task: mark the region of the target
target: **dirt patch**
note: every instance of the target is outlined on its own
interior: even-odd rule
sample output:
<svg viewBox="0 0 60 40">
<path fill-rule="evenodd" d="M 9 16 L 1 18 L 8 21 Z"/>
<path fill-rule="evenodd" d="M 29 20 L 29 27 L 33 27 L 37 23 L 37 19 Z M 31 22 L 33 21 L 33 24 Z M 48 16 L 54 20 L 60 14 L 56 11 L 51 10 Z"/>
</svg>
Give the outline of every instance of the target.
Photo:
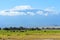
<svg viewBox="0 0 60 40">
<path fill-rule="evenodd" d="M 43 38 L 41 39 L 41 38 L 29 39 L 23 39 L 25 38 L 21 39 L 16 39 L 12 38 L 8 39 L 10 38 L 5 39 L 1 38 L 3 39 L 0 39 L 1 40 L 60 40 L 58 37 L 58 39 L 52 38 Z"/>
</svg>

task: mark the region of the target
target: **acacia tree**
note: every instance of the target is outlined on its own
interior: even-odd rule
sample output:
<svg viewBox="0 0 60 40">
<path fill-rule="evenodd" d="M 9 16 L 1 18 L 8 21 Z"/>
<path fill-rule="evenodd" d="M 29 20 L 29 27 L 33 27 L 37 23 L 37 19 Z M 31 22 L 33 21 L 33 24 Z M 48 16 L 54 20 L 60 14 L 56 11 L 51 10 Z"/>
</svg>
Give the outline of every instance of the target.
<svg viewBox="0 0 60 40">
<path fill-rule="evenodd" d="M 1 31 L 1 27 L 0 29 Z"/>
</svg>

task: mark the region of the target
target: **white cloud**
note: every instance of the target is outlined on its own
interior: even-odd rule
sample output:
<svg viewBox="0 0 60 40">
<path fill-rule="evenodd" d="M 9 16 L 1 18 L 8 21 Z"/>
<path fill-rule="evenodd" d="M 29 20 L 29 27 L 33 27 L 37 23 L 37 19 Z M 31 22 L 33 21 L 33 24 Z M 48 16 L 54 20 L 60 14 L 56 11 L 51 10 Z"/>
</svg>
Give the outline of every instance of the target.
<svg viewBox="0 0 60 40">
<path fill-rule="evenodd" d="M 56 7 L 50 7 L 43 10 L 46 11 L 47 11 L 48 14 L 58 14 L 58 11 L 54 8 Z"/>
<path fill-rule="evenodd" d="M 47 14 L 43 14 L 46 16 L 48 16 L 48 13 L 45 13 Z"/>
<path fill-rule="evenodd" d="M 8 10 L 4 10 L 0 11 L 0 15 L 4 16 L 8 15 L 6 16 L 11 16 L 22 15 L 28 15 L 24 12 L 17 12 L 19 11 L 29 9 L 33 9 L 31 6 L 27 5 L 23 5 L 21 6 L 17 6 L 13 8 Z M 30 15 L 34 15 L 31 11 L 30 14 Z"/>
<path fill-rule="evenodd" d="M 22 6 L 17 6 L 9 10 L 22 10 L 31 9 L 33 8 L 29 5 L 20 5 Z"/>
<path fill-rule="evenodd" d="M 27 12 L 28 15 L 34 16 L 36 14 L 32 12 Z"/>
<path fill-rule="evenodd" d="M 59 14 L 59 11 L 56 10 L 55 7 L 50 7 L 43 9 L 42 13 L 44 14 L 41 14 L 47 16 L 50 15 L 55 15 Z"/>
<path fill-rule="evenodd" d="M 51 7 L 43 9 L 46 11 L 53 12 L 54 11 L 54 7 Z"/>
<path fill-rule="evenodd" d="M 36 13 L 40 15 L 43 15 L 43 11 L 37 11 Z"/>
<path fill-rule="evenodd" d="M 50 7 L 42 10 L 39 9 L 36 11 L 32 10 L 35 9 L 36 10 L 36 8 L 32 8 L 31 6 L 27 5 L 20 5 L 22 6 L 17 6 L 13 8 L 6 10 L 4 10 L 0 11 L 0 15 L 5 16 L 12 16 L 25 15 L 29 15 L 33 16 L 36 15 L 42 15 L 47 16 L 51 14 L 55 14 L 53 15 L 60 13 L 56 10 L 55 9 L 54 7 Z M 29 12 L 29 10 L 30 10 L 30 11 Z"/>
<path fill-rule="evenodd" d="M 0 15 L 7 15 L 9 14 L 5 11 L 7 10 L 2 10 L 1 12 L 0 10 Z"/>
<path fill-rule="evenodd" d="M 15 11 L 16 12 L 12 11 L 7 12 L 5 9 L 4 11 L 0 11 L 0 15 L 7 16 L 5 15 L 10 16 L 22 15 L 27 15 L 23 12 L 17 12 Z"/>
</svg>

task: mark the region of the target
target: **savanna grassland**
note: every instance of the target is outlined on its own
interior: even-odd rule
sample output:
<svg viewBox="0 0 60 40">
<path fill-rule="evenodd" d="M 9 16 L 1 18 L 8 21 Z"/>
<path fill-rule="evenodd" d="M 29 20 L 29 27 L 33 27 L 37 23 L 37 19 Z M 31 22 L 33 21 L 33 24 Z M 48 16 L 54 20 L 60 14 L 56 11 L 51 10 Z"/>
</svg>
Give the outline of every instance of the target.
<svg viewBox="0 0 60 40">
<path fill-rule="evenodd" d="M 22 30 L 24 31 L 16 30 L 12 30 L 14 31 L 10 30 L 0 30 L 0 40 L 60 40 L 60 30 Z"/>
</svg>

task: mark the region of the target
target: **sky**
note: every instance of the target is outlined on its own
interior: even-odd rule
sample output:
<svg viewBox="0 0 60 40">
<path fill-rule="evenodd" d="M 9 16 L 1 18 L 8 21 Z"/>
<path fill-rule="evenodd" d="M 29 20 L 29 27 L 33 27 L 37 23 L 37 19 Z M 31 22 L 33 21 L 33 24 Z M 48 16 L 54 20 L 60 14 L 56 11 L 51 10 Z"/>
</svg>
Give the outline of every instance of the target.
<svg viewBox="0 0 60 40">
<path fill-rule="evenodd" d="M 25 27 L 29 26 L 33 27 L 34 26 L 47 26 L 56 25 L 60 25 L 60 7 L 59 3 L 60 5 L 60 0 L 0 0 L 0 27 L 14 26 L 27 26 Z"/>
</svg>

